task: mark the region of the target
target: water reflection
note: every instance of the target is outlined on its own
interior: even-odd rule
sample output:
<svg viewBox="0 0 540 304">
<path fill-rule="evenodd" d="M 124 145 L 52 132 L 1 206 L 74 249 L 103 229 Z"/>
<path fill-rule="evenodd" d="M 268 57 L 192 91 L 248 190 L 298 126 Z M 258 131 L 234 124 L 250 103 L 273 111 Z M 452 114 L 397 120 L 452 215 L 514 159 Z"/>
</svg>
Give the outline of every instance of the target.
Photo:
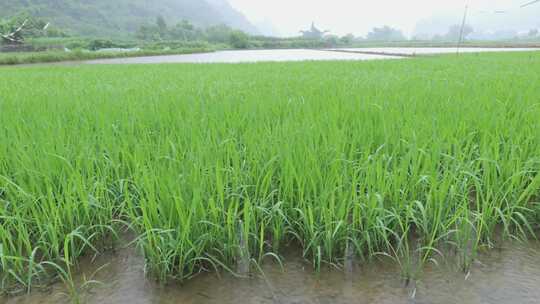
<svg viewBox="0 0 540 304">
<path fill-rule="evenodd" d="M 234 51 L 221 51 L 210 53 L 174 55 L 125 58 L 105 59 L 86 61 L 83 63 L 90 64 L 139 64 L 162 63 L 232 63 L 255 62 L 270 62 L 293 61 L 320 60 L 364 60 L 387 59 L 398 58 L 400 57 L 360 54 L 301 49 L 290 49 L 286 50 L 256 50 Z"/>
<path fill-rule="evenodd" d="M 458 52 L 456 47 L 385 47 L 383 48 L 350 48 L 328 49 L 335 51 L 362 52 L 372 53 L 391 54 L 416 55 L 450 54 Z M 495 52 L 512 52 L 535 51 L 539 51 L 540 48 L 488 48 L 466 47 L 459 48 L 459 53 L 472 53 Z"/>
</svg>

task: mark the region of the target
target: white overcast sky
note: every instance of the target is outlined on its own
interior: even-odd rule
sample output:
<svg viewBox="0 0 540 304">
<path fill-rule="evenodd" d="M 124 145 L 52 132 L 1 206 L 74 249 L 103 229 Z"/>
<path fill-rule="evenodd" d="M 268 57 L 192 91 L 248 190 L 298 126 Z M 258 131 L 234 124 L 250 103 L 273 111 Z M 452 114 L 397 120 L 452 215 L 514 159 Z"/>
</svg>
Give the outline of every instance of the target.
<svg viewBox="0 0 540 304">
<path fill-rule="evenodd" d="M 499 10 L 518 9 L 520 5 L 532 0 L 392 0 L 374 0 L 370 1 L 360 0 L 229 0 L 231 5 L 243 13 L 254 23 L 258 24 L 265 20 L 270 21 L 280 35 L 288 36 L 297 34 L 300 29 L 307 29 L 313 20 L 321 29 L 330 30 L 336 34 L 342 35 L 350 32 L 356 35 L 364 35 L 374 26 L 388 25 L 400 28 L 408 35 L 412 32 L 418 20 L 449 11 L 464 10 L 465 5 L 469 5 L 472 14 L 486 10 L 492 11 Z"/>
</svg>

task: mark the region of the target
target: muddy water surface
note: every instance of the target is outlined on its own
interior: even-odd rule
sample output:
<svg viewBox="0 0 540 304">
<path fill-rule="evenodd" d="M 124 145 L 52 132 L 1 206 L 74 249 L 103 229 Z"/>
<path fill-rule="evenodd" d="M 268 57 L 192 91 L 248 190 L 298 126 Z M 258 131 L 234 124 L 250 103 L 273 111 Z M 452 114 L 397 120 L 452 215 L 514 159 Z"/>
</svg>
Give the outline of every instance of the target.
<svg viewBox="0 0 540 304">
<path fill-rule="evenodd" d="M 317 276 L 303 260 L 293 256 L 285 258 L 284 271 L 273 263 L 263 266 L 264 276 L 258 274 L 249 279 L 236 279 L 229 275 L 202 274 L 182 285 L 177 283 L 161 286 L 144 277 L 144 260 L 131 250 L 123 250 L 116 254 L 104 255 L 83 266 L 87 280 L 99 266 L 106 265 L 93 278 L 103 283 L 81 292 L 83 303 L 171 304 L 198 303 L 202 304 L 263 303 L 314 303 L 318 304 L 343 303 L 434 303 L 447 304 L 462 303 L 467 304 L 540 303 L 540 244 L 508 244 L 499 249 L 493 249 L 482 254 L 467 275 L 458 270 L 453 262 L 427 266 L 417 282 L 406 286 L 395 264 L 388 261 L 375 262 L 367 266 L 360 266 L 349 276 L 340 271 L 327 269 Z M 2 300 L 7 304 L 37 304 L 70 303 L 61 284 L 56 284 L 49 292 L 36 292 L 29 295 Z M 84 277 L 80 273 L 79 280 Z"/>
</svg>

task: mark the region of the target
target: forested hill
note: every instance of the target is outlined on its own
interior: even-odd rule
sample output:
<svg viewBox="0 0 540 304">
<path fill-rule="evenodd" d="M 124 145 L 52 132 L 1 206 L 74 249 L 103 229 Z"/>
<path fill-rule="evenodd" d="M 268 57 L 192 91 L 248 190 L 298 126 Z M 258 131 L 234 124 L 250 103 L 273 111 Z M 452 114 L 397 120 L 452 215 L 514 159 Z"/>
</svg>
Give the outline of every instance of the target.
<svg viewBox="0 0 540 304">
<path fill-rule="evenodd" d="M 57 28 L 76 34 L 96 36 L 124 36 L 134 32 L 142 25 L 155 22 L 157 16 L 163 16 L 168 23 L 174 24 L 184 19 L 198 26 L 208 26 L 222 24 L 251 33 L 256 33 L 256 28 L 240 13 L 232 8 L 226 0 L 0 0 L 0 18 L 11 16 L 25 12 L 35 16 L 42 17 L 53 24 Z"/>
</svg>

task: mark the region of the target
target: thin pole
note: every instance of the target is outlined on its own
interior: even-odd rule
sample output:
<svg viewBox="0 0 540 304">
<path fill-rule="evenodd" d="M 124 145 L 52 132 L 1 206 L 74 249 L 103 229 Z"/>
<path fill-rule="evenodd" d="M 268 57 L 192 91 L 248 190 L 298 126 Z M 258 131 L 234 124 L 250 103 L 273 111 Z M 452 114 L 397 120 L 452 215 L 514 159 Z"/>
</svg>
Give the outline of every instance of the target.
<svg viewBox="0 0 540 304">
<path fill-rule="evenodd" d="M 533 4 L 540 2 L 540 0 L 537 0 L 533 1 L 526 3 L 522 5 L 521 4 L 521 8 L 526 7 Z"/>
<path fill-rule="evenodd" d="M 456 55 L 459 55 L 460 48 L 462 43 L 464 32 L 464 28 L 465 28 L 468 11 L 468 5 L 466 5 L 464 14 L 461 26 L 460 34 L 459 37 L 456 51 Z"/>
</svg>

